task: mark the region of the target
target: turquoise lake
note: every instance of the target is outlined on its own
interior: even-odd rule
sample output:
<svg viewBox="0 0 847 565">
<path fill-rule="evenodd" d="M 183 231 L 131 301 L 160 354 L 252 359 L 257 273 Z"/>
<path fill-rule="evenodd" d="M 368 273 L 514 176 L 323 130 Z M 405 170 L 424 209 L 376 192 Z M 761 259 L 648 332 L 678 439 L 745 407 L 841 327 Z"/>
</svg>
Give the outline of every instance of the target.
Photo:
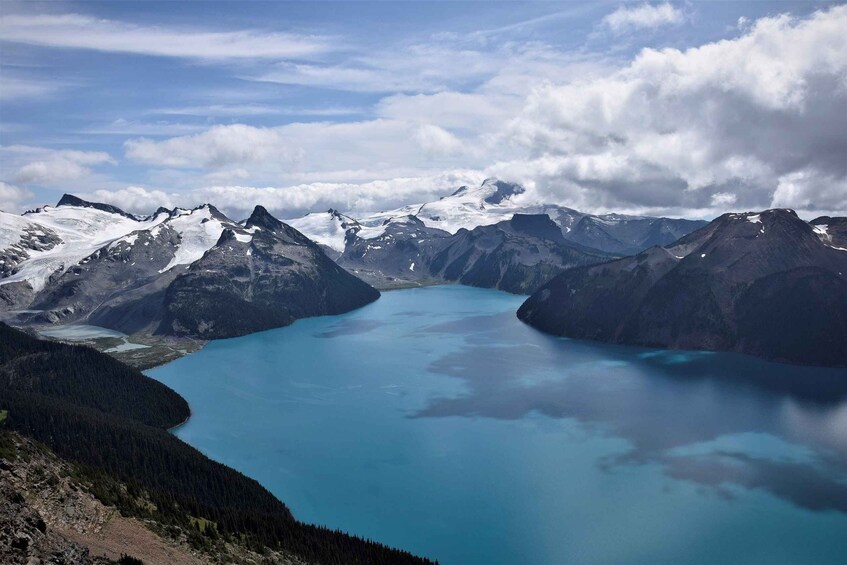
<svg viewBox="0 0 847 565">
<path fill-rule="evenodd" d="M 300 320 L 290 327 L 209 343 L 203 350 L 147 373 L 181 393 L 191 405 L 193 417 L 174 433 L 207 455 L 255 478 L 286 503 L 299 519 L 336 528 L 451 564 L 845 563 L 847 559 L 847 370 L 788 366 L 734 354 L 648 350 L 553 338 L 520 323 L 513 314 L 524 298 L 490 290 L 445 286 L 385 292 L 377 302 L 347 315 Z"/>
</svg>

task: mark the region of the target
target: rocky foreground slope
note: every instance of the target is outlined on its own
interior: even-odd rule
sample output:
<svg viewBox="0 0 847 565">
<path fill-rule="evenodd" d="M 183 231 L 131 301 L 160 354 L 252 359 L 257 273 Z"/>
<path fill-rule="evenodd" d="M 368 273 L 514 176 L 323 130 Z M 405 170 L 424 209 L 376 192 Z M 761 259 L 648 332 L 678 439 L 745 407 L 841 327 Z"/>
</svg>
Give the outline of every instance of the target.
<svg viewBox="0 0 847 565">
<path fill-rule="evenodd" d="M 775 209 L 759 213 L 725 214 L 699 230 L 666 247 L 653 247 L 637 255 L 608 263 L 565 271 L 535 292 L 519 309 L 518 318 L 543 331 L 563 336 L 653 347 L 737 351 L 780 361 L 821 365 L 847 366 L 847 251 L 834 243 L 839 233 L 827 226 L 843 225 L 843 219 L 827 219 L 827 223 L 806 223 L 790 210 Z"/>
</svg>

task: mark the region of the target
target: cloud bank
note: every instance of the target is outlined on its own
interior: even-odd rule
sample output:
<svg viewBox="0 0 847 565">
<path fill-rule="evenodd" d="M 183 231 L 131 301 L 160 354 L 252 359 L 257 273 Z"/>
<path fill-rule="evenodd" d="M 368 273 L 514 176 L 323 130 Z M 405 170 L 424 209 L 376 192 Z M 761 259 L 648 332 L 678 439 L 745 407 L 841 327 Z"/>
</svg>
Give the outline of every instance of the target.
<svg viewBox="0 0 847 565">
<path fill-rule="evenodd" d="M 146 169 L 149 182 L 113 193 L 92 185 L 87 194 L 140 211 L 171 204 L 192 205 L 211 200 L 237 217 L 259 202 L 283 216 L 331 207 L 366 212 L 434 198 L 458 186 L 495 176 L 524 183 L 529 188 L 524 198 L 563 204 L 592 212 L 615 211 L 708 217 L 729 210 L 792 207 L 805 214 L 847 214 L 847 33 L 847 6 L 834 6 L 802 18 L 786 14 L 746 21 L 729 38 L 689 48 L 643 49 L 626 59 L 562 52 L 538 42 L 475 44 L 477 37 L 444 36 L 382 52 L 351 55 L 345 62 L 269 62 L 246 80 L 280 82 L 377 95 L 368 115 L 343 120 L 317 113 L 318 120 L 263 127 L 242 123 L 197 126 L 190 134 L 134 136 L 123 143 L 124 163 Z M 3 169 L 15 172 L 6 179 L 24 187 L 58 178 L 85 178 L 93 166 L 111 163 L 108 154 L 86 156 L 46 149 L 25 161 L 1 156 Z M 602 19 L 601 25 L 616 33 L 683 23 L 685 15 L 668 3 L 620 7 Z M 203 110 L 224 116 L 237 106 L 219 104 Z M 247 106 L 252 114 L 274 114 L 272 105 Z M 173 113 L 199 112 L 201 108 L 184 106 Z M 271 43 L 261 53 L 286 50 Z M 234 51 L 250 51 L 249 40 Z M 193 48 L 179 47 L 190 58 Z M 113 26 L 108 20 L 91 26 Z"/>
</svg>

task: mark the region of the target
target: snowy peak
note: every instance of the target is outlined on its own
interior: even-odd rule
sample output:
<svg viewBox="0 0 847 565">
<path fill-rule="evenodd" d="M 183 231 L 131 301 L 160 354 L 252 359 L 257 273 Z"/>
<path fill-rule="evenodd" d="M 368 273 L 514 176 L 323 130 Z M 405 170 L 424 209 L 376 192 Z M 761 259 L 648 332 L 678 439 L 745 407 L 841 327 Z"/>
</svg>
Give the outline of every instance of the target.
<svg viewBox="0 0 847 565">
<path fill-rule="evenodd" d="M 87 201 L 73 195 L 65 193 L 57 204 L 57 207 L 66 206 L 85 208 L 91 208 L 114 214 L 117 214 L 133 220 L 138 220 L 137 217 L 124 211 L 119 208 L 112 205 Z"/>
<path fill-rule="evenodd" d="M 267 229 L 271 231 L 275 231 L 283 227 L 283 223 L 270 214 L 263 206 L 257 205 L 245 224 L 246 228 L 257 227 Z"/>
<path fill-rule="evenodd" d="M 835 217 L 824 216 L 813 219 L 810 223 L 814 232 L 824 244 L 838 250 L 847 251 L 847 217 Z"/>
<path fill-rule="evenodd" d="M 331 208 L 325 212 L 310 213 L 297 219 L 286 220 L 286 223 L 307 236 L 315 242 L 338 255 L 344 251 L 347 240 L 352 237 L 363 228 L 358 221 Z"/>
</svg>

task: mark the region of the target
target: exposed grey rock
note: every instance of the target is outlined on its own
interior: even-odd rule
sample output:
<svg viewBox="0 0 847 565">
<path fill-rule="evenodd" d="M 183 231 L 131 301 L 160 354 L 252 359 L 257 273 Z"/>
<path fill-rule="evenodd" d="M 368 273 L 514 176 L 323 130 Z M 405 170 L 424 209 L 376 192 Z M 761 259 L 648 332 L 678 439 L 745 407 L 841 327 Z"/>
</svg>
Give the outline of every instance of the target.
<svg viewBox="0 0 847 565">
<path fill-rule="evenodd" d="M 831 247 L 836 247 L 842 249 L 847 249 L 847 217 L 837 217 L 821 216 L 809 222 L 823 243 Z"/>
<path fill-rule="evenodd" d="M 297 231 L 273 217 L 262 206 L 257 206 L 243 228 L 225 229 L 217 244 L 167 287 L 163 295 L 164 315 L 158 329 L 159 333 L 215 338 L 235 336 L 289 324 L 299 318 L 318 315 L 343 313 L 378 299 L 379 292 L 346 271 L 325 255 L 319 246 Z"/>
<path fill-rule="evenodd" d="M 557 225 L 546 215 L 529 215 L 517 214 L 510 220 L 468 230 L 462 229 L 454 235 L 442 230 L 426 227 L 422 221 L 413 215 L 388 221 L 381 236 L 369 239 L 353 238 L 338 261 L 342 266 L 381 285 L 390 286 L 398 281 L 413 282 L 457 282 L 468 285 L 499 289 L 517 293 L 529 293 L 566 268 L 610 260 L 615 256 L 580 246 L 566 241 Z"/>
</svg>

